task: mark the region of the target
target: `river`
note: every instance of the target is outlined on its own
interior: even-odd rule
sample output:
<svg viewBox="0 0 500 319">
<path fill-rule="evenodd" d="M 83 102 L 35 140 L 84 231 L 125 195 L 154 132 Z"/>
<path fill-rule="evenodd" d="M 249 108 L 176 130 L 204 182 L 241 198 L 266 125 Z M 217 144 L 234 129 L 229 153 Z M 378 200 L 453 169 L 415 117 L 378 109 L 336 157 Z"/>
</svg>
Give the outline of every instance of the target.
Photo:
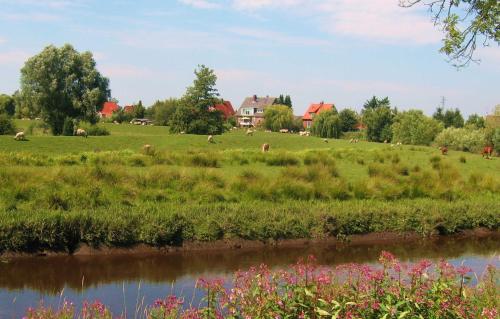
<svg viewBox="0 0 500 319">
<path fill-rule="evenodd" d="M 425 258 L 435 261 L 444 258 L 457 265 L 462 264 L 472 268 L 479 276 L 488 263 L 500 267 L 500 238 L 497 234 L 484 237 L 470 238 L 443 237 L 432 239 L 405 242 L 349 245 L 317 244 L 306 246 L 257 248 L 249 249 L 185 252 L 165 254 L 72 256 L 32 257 L 19 257 L 7 259 L 0 259 L 0 318 L 21 318 L 29 307 L 36 307 L 42 300 L 45 305 L 57 306 L 64 299 L 69 300 L 79 305 L 85 300 L 92 301 L 98 299 L 109 305 L 115 315 L 126 311 L 131 318 L 138 301 L 149 305 L 156 299 L 172 293 L 183 296 L 194 304 L 199 303 L 202 293 L 194 288 L 197 279 L 201 277 L 220 277 L 229 278 L 234 271 L 265 263 L 272 267 L 282 267 L 295 262 L 300 258 L 314 255 L 320 264 L 333 266 L 351 262 L 372 264 L 376 262 L 381 251 L 386 250 L 393 253 L 403 262 L 410 262 Z"/>
</svg>

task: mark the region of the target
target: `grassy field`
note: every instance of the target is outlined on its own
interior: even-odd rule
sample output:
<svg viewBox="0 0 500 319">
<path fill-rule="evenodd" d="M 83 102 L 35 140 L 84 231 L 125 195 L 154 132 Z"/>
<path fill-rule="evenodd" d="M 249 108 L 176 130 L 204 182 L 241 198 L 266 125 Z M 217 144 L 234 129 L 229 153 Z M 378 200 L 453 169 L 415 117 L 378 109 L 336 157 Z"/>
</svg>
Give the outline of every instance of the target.
<svg viewBox="0 0 500 319">
<path fill-rule="evenodd" d="M 9 136 L 0 136 L 0 251 L 19 251 L 44 249 L 71 251 L 81 242 L 96 245 L 123 246 L 144 243 L 152 245 L 179 245 L 185 241 L 198 240 L 205 241 L 240 238 L 261 240 L 341 236 L 379 231 L 414 231 L 424 234 L 440 233 L 447 234 L 478 227 L 498 229 L 500 222 L 500 163 L 498 157 L 488 161 L 477 154 L 455 152 L 443 157 L 436 148 L 415 146 L 392 147 L 388 145 L 364 142 L 352 144 L 344 140 L 331 140 L 287 134 L 259 132 L 247 137 L 242 129 L 215 137 L 215 144 L 208 143 L 206 136 L 170 135 L 165 127 L 104 124 L 111 132 L 110 136 L 82 138 L 39 135 L 28 136 L 28 141 L 18 142 Z M 263 143 L 271 144 L 271 151 L 265 155 L 259 151 Z M 142 149 L 144 144 L 151 144 L 154 148 L 147 152 Z M 18 121 L 17 127 L 28 127 L 28 121 Z"/>
</svg>

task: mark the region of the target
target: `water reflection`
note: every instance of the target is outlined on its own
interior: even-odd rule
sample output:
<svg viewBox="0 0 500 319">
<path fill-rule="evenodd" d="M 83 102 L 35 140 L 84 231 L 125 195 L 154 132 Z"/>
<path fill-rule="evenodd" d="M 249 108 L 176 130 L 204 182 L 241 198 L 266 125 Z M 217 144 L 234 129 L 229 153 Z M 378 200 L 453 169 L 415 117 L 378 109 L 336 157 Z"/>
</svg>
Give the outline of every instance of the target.
<svg viewBox="0 0 500 319">
<path fill-rule="evenodd" d="M 163 283 L 171 283 L 182 278 L 188 278 L 192 280 L 205 275 L 224 275 L 262 263 L 275 267 L 290 264 L 305 256 L 315 255 L 321 265 L 334 265 L 351 262 L 368 263 L 375 262 L 382 250 L 389 250 L 405 262 L 423 258 L 437 259 L 441 258 L 450 259 L 464 258 L 472 268 L 480 259 L 482 264 L 490 260 L 495 260 L 494 256 L 500 252 L 499 235 L 482 238 L 442 238 L 430 240 L 417 240 L 400 244 L 354 245 L 337 245 L 317 244 L 305 247 L 250 249 L 180 253 L 165 255 L 160 254 L 108 256 L 71 256 L 18 258 L 0 263 L 0 290 L 32 290 L 46 295 L 57 294 L 64 288 L 70 288 L 76 291 L 80 291 L 106 284 L 126 282 Z"/>
</svg>

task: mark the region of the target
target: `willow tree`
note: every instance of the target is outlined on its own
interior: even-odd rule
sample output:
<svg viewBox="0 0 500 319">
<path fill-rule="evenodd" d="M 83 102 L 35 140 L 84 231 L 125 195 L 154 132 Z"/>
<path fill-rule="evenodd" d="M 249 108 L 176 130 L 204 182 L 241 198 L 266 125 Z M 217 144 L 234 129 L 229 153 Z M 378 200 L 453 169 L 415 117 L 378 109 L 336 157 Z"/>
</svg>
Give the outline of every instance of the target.
<svg viewBox="0 0 500 319">
<path fill-rule="evenodd" d="M 84 120 L 93 123 L 97 122 L 97 112 L 106 100 L 110 97 L 109 80 L 101 75 L 96 68 L 96 63 L 91 52 L 78 53 L 71 45 L 67 44 L 59 48 L 52 45 L 47 47 L 40 53 L 28 59 L 21 71 L 21 98 L 28 107 L 40 109 L 42 118 L 51 128 L 53 134 L 58 136 L 62 133 L 65 120 Z"/>
</svg>

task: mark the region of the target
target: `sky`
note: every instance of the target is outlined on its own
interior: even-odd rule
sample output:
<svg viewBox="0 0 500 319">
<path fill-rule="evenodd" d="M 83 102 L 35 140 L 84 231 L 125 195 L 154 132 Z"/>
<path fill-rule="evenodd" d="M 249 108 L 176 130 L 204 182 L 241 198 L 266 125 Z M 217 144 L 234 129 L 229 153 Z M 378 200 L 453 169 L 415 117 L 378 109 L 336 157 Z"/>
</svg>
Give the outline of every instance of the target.
<svg viewBox="0 0 500 319">
<path fill-rule="evenodd" d="M 295 114 L 302 115 L 310 103 L 322 101 L 335 104 L 338 109 L 349 108 L 360 110 L 364 102 L 374 95 L 389 98 L 398 109 L 418 108 L 431 115 L 445 96 L 445 107 L 457 107 L 466 115 L 473 113 L 488 114 L 500 101 L 500 47 L 492 42 L 490 47 L 478 49 L 476 56 L 482 63 L 456 70 L 439 51 L 442 35 L 432 22 L 426 7 L 400 8 L 396 0 L 110 0 L 0 0 L 0 92 L 10 94 L 19 88 L 20 70 L 27 58 L 40 52 L 45 46 L 71 43 L 78 51 L 91 51 L 102 74 L 110 79 L 112 94 L 123 106 L 142 100 L 146 106 L 159 99 L 181 96 L 194 79 L 193 70 L 201 63 L 215 70 L 218 77 L 217 86 L 222 98 L 230 100 L 237 109 L 246 96 L 291 94 Z"/>
</svg>

